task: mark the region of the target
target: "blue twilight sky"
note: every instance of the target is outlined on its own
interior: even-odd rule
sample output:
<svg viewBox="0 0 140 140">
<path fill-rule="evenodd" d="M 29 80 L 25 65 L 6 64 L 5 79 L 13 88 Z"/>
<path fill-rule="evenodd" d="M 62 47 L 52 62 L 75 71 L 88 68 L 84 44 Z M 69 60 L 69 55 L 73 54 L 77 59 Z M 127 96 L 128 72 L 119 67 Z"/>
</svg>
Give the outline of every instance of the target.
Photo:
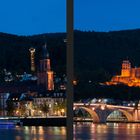
<svg viewBox="0 0 140 140">
<path fill-rule="evenodd" d="M 140 0 L 75 0 L 74 12 L 75 16 L 74 19 L 75 29 L 86 30 L 103 31 L 120 30 L 129 29 L 133 29 L 140 28 Z"/>
<path fill-rule="evenodd" d="M 28 35 L 44 33 L 51 32 L 65 32 L 66 30 L 66 0 L 1 0 L 0 3 L 0 32 L 4 32 L 9 33 L 21 35 Z"/>
</svg>

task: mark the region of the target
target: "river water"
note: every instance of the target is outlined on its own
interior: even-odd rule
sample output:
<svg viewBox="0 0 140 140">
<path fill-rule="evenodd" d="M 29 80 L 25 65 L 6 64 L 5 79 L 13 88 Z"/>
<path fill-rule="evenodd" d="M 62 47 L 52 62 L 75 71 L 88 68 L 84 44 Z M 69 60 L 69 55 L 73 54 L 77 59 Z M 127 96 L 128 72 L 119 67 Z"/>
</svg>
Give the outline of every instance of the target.
<svg viewBox="0 0 140 140">
<path fill-rule="evenodd" d="M 74 125 L 74 140 L 140 140 L 140 123 L 110 123 L 102 124 L 86 123 L 80 124 L 82 123 L 77 123 L 79 124 Z"/>
<path fill-rule="evenodd" d="M 73 140 L 140 140 L 140 123 L 108 123 L 104 124 L 86 123 L 76 123 L 73 128 L 74 132 L 74 136 Z M 20 126 L 4 125 L 0 125 L 0 140 L 66 140 L 66 127 L 41 127 L 43 126 L 35 127 L 33 126 L 29 127 L 25 126 L 21 127 Z"/>
<path fill-rule="evenodd" d="M 33 126 L 29 127 L 25 126 L 22 127 L 18 126 L 6 125 L 8 126 L 4 125 L 0 125 L 0 140 L 66 140 L 66 127 L 43 127 L 41 126 L 37 127 Z"/>
</svg>

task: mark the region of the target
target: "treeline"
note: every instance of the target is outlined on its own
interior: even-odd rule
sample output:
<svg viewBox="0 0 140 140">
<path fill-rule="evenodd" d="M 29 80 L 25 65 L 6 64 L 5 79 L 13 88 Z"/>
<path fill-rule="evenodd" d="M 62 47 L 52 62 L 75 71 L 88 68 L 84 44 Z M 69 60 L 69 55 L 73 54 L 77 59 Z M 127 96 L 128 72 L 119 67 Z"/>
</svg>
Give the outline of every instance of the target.
<svg viewBox="0 0 140 140">
<path fill-rule="evenodd" d="M 90 98 L 98 97 L 119 99 L 124 100 L 131 100 L 140 99 L 140 88 L 123 86 L 101 86 L 97 84 L 102 82 L 109 81 L 113 75 L 119 75 L 120 73 L 121 68 L 121 64 L 123 60 L 128 59 L 132 63 L 132 67 L 136 67 L 135 66 L 139 67 L 140 65 L 140 29 L 136 30 L 115 31 L 113 32 L 105 32 L 83 31 L 77 31 L 76 29 L 74 36 L 74 64 L 75 79 L 77 79 L 78 83 L 74 90 L 74 94 L 75 100 L 77 100 L 83 98 L 83 99 Z"/>
<path fill-rule="evenodd" d="M 75 30 L 74 33 L 74 77 L 78 82 L 78 92 L 81 93 L 83 89 L 85 83 L 89 84 L 92 83 L 96 84 L 102 82 L 110 80 L 112 76 L 120 73 L 121 68 L 121 64 L 124 59 L 129 59 L 131 62 L 133 67 L 140 66 L 140 29 L 135 30 L 131 30 L 108 32 L 81 31 Z M 66 42 L 64 41 L 66 38 L 66 33 L 51 33 L 29 36 L 19 36 L 2 33 L 0 33 L 0 70 L 5 68 L 11 71 L 17 72 L 30 71 L 30 57 L 29 48 L 32 47 L 36 48 L 36 66 L 38 66 L 41 57 L 42 47 L 46 41 L 47 42 L 51 60 L 52 64 L 52 69 L 58 73 L 66 73 Z M 90 92 L 90 88 L 86 88 L 87 92 Z"/>
<path fill-rule="evenodd" d="M 75 86 L 74 91 L 74 100 L 77 101 L 84 99 L 84 100 L 88 99 L 99 98 L 111 98 L 117 100 L 128 101 L 132 100 L 130 101 L 140 100 L 140 88 L 138 87 L 130 87 L 123 85 L 119 85 L 105 86 L 101 85 L 85 84 L 86 85 L 81 85 Z"/>
<path fill-rule="evenodd" d="M 133 66 L 140 66 L 140 29 L 136 30 L 117 31 L 111 32 L 101 32 L 87 31 L 89 32 L 81 31 L 75 31 L 74 38 L 74 44 L 75 50 L 74 48 L 75 68 L 75 77 L 78 79 L 85 79 L 86 81 L 91 80 L 95 82 L 101 82 L 105 81 L 109 79 L 114 75 L 120 73 L 121 65 L 121 64 L 124 59 L 128 59 L 132 62 Z"/>
<path fill-rule="evenodd" d="M 39 64 L 39 60 L 41 59 L 42 51 L 42 46 L 46 43 L 47 43 L 50 56 L 52 64 L 52 69 L 58 73 L 65 73 L 66 61 L 66 44 L 64 41 L 64 40 L 66 37 L 65 33 L 58 33 L 50 34 L 52 33 L 38 35 L 30 36 L 20 36 L 2 33 L 0 33 L 0 70 L 4 69 L 5 68 L 9 70 L 9 71 L 23 73 L 21 72 L 27 71 L 25 72 L 30 72 L 30 56 L 29 49 L 30 47 L 34 47 L 36 49 L 35 58 L 36 58 L 35 61 L 37 67 Z"/>
</svg>

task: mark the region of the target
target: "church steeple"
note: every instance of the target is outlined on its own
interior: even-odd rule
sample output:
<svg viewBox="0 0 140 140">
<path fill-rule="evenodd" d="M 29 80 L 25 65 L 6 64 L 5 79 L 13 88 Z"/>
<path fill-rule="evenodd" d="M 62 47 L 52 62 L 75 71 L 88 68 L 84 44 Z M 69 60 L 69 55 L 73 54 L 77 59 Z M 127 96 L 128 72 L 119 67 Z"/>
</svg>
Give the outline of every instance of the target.
<svg viewBox="0 0 140 140">
<path fill-rule="evenodd" d="M 38 77 L 38 82 L 39 86 L 41 84 L 45 85 L 46 89 L 49 90 L 54 90 L 53 74 L 53 70 L 52 72 L 51 68 L 49 54 L 47 47 L 47 46 L 46 42 L 42 49 L 43 51 L 42 55 L 43 57 L 41 61 L 40 59 L 40 69 L 38 75 L 39 79 Z"/>
<path fill-rule="evenodd" d="M 49 59 L 49 53 L 47 47 L 47 43 L 45 43 L 45 45 L 43 47 L 43 59 Z"/>
</svg>

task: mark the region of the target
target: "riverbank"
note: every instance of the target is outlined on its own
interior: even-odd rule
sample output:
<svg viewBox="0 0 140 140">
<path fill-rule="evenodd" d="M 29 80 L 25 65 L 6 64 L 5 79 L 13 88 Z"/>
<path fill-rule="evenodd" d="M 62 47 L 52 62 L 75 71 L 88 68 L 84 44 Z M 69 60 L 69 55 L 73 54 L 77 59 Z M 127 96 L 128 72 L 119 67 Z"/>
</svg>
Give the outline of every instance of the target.
<svg viewBox="0 0 140 140">
<path fill-rule="evenodd" d="M 10 124 L 12 123 L 16 125 L 31 126 L 66 126 L 66 117 L 50 117 L 44 118 L 46 117 L 42 118 L 38 118 L 40 117 L 36 118 L 30 118 L 32 117 L 28 118 L 30 117 L 26 118 L 16 118 L 12 117 L 14 118 L 10 117 L 12 118 L 8 117 L 10 118 L 6 117 L 8 118 L 1 118 L 0 120 L 1 124 L 4 124 L 4 121 L 7 125 L 8 123 Z"/>
<path fill-rule="evenodd" d="M 85 120 L 80 119 L 82 120 L 78 119 L 79 120 L 74 119 L 75 124 L 77 122 L 85 122 L 98 123 L 140 123 L 140 121 L 139 120 L 135 121 L 131 121 L 123 120 L 125 121 L 120 120 L 114 121 L 116 120 L 108 120 L 105 122 L 95 122 L 91 119 L 83 119 Z"/>
<path fill-rule="evenodd" d="M 56 118 L 57 117 L 53 117 L 51 118 L 26 118 L 20 119 L 20 123 L 24 126 L 66 126 L 66 117 Z"/>
</svg>

